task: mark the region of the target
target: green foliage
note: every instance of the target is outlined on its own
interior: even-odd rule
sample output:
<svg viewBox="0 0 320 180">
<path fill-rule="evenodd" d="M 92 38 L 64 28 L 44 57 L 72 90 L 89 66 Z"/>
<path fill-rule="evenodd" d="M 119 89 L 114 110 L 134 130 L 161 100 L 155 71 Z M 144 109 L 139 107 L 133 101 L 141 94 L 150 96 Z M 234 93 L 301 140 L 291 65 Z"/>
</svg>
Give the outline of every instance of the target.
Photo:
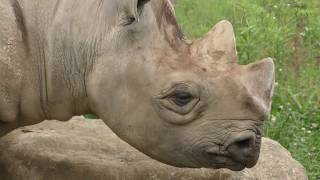
<svg viewBox="0 0 320 180">
<path fill-rule="evenodd" d="M 85 119 L 90 120 L 99 118 L 95 115 L 91 114 L 88 114 L 84 115 Z"/>
<path fill-rule="evenodd" d="M 314 180 L 320 179 L 320 20 L 320 0 L 310 0 L 306 1 L 300 0 L 223 0 L 179 0 L 176 8 L 178 20 L 188 36 L 192 38 L 198 38 L 207 32 L 214 24 L 223 19 L 226 19 L 232 22 L 235 28 L 240 63 L 244 64 L 270 56 L 275 60 L 277 77 L 275 93 L 272 114 L 269 121 L 266 122 L 265 135 L 278 141 L 284 146 L 292 152 L 293 156 L 305 166 L 308 172 L 309 179 Z"/>
</svg>

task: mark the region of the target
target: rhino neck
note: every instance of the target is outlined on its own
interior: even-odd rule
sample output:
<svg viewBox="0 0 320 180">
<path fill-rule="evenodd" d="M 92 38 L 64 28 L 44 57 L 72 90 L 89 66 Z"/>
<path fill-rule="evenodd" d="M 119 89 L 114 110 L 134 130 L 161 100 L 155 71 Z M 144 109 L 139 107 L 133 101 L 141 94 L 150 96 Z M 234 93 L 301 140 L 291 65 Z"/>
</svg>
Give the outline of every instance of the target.
<svg viewBox="0 0 320 180">
<path fill-rule="evenodd" d="M 46 51 L 47 55 L 46 59 L 43 59 L 45 66 L 45 85 L 42 87 L 43 91 L 47 93 L 47 100 L 46 104 L 48 112 L 49 118 L 53 119 L 66 120 L 72 116 L 85 114 L 90 112 L 88 104 L 87 85 L 87 78 L 91 72 L 93 61 L 95 54 L 89 46 L 88 44 L 81 44 L 81 42 L 73 42 L 72 40 L 62 36 L 53 29 L 53 31 L 49 31 L 48 36 L 48 48 Z"/>
</svg>

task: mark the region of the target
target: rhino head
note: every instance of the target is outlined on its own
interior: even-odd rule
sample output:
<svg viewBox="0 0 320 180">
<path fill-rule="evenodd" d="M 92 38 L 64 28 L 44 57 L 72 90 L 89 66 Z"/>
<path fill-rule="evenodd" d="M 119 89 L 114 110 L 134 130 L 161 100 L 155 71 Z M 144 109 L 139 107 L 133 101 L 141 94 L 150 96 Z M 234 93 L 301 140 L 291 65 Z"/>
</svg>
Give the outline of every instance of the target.
<svg viewBox="0 0 320 180">
<path fill-rule="evenodd" d="M 261 141 L 262 125 L 270 110 L 274 81 L 274 65 L 272 60 L 268 58 L 256 63 L 247 65 L 238 65 L 237 56 L 233 27 L 228 21 L 221 21 L 204 37 L 192 42 L 188 41 L 177 24 L 172 6 L 169 1 L 161 0 L 137 0 L 139 1 L 122 1 L 120 8 L 116 8 L 124 11 L 119 21 L 112 21 L 121 25 L 110 31 L 101 45 L 103 53 L 95 62 L 87 81 L 87 88 L 91 109 L 121 138 L 142 152 L 162 162 L 179 167 L 194 167 L 227 168 L 234 170 L 241 170 L 246 167 L 253 167 L 258 160 Z"/>
</svg>

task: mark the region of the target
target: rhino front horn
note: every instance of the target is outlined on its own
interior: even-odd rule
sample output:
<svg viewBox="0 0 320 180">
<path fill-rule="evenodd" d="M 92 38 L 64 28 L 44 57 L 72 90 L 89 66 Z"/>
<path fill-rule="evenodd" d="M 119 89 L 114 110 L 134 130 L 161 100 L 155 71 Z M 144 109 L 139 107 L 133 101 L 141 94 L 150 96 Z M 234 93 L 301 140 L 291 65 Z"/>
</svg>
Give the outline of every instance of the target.
<svg viewBox="0 0 320 180">
<path fill-rule="evenodd" d="M 237 63 L 238 61 L 237 53 L 236 48 L 236 44 L 234 32 L 232 24 L 228 21 L 224 20 L 218 23 L 202 38 L 195 41 L 192 50 L 194 54 L 195 52 L 198 56 L 207 57 L 211 59 L 211 61 L 217 62 L 228 63 Z"/>
</svg>

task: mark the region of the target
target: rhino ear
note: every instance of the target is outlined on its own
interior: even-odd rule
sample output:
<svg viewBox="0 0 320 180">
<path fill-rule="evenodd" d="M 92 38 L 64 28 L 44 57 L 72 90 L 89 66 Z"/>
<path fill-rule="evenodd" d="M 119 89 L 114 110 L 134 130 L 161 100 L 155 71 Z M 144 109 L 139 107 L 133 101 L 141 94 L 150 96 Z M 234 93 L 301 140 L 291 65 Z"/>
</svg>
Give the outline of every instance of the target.
<svg viewBox="0 0 320 180">
<path fill-rule="evenodd" d="M 231 23 L 228 21 L 224 20 L 222 21 L 221 21 L 212 28 L 207 34 L 204 38 L 200 39 L 196 46 L 197 46 L 197 51 L 203 55 L 207 55 L 211 57 L 213 61 L 221 62 L 226 63 L 237 63 L 238 61 L 235 38 L 233 27 Z"/>
<path fill-rule="evenodd" d="M 135 19 L 138 20 L 139 20 L 139 15 L 143 9 L 144 5 L 150 1 L 151 0 L 135 0 L 130 2 L 133 2 L 131 3 L 131 7 L 130 7 L 132 15 L 134 15 Z"/>
<path fill-rule="evenodd" d="M 270 107 L 272 99 L 274 87 L 275 79 L 275 70 L 273 61 L 271 58 L 267 58 L 259 62 L 250 64 L 245 66 L 245 70 L 244 75 L 241 76 L 242 81 L 249 91 L 251 95 L 255 97 L 256 100 L 260 99 L 261 104 L 264 106 L 266 111 L 270 111 Z"/>
<path fill-rule="evenodd" d="M 138 0 L 137 6 L 138 8 L 143 6 L 148 2 L 151 0 Z"/>
</svg>

